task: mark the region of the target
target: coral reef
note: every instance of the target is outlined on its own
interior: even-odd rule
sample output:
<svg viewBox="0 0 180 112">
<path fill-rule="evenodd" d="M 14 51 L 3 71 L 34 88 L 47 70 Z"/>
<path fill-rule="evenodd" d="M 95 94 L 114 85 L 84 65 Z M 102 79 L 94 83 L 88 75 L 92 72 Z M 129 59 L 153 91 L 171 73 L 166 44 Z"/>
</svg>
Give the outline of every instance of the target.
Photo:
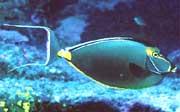
<svg viewBox="0 0 180 112">
<path fill-rule="evenodd" d="M 58 36 L 60 40 L 65 40 L 64 42 L 70 45 L 70 44 L 79 43 L 81 40 L 81 35 L 84 31 L 84 30 L 87 25 L 87 24 L 83 16 L 82 17 L 80 16 L 71 16 L 73 17 L 68 17 L 68 18 L 61 21 L 60 24 L 60 28 L 59 26 L 56 30 L 56 33 Z"/>
<path fill-rule="evenodd" d="M 20 42 L 26 42 L 30 40 L 25 36 L 24 36 L 21 34 L 15 31 L 0 30 L 0 35 L 1 33 L 0 38 L 1 42 L 6 42 L 11 43 L 12 41 L 15 45 L 16 42 L 22 43 Z"/>
</svg>

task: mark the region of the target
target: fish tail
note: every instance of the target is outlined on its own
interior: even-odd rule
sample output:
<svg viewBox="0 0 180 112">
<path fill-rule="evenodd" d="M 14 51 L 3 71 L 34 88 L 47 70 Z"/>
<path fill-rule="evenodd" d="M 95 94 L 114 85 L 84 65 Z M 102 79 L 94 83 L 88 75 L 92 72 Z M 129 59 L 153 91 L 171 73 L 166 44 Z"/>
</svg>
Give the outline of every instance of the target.
<svg viewBox="0 0 180 112">
<path fill-rule="evenodd" d="M 23 25 L 17 25 L 3 24 L 4 25 L 0 25 L 6 27 L 25 28 L 40 29 L 42 29 L 46 31 L 47 33 L 47 38 L 48 40 L 46 44 L 47 50 L 46 48 L 47 52 L 46 50 L 47 53 L 46 58 L 46 62 L 43 64 L 31 63 L 19 66 L 14 68 L 9 71 L 10 72 L 11 72 L 19 68 L 25 67 L 27 66 L 31 66 L 35 65 L 36 66 L 45 65 L 45 66 L 50 64 L 55 61 L 58 57 L 57 58 L 57 53 L 60 49 L 60 44 L 59 46 L 58 40 L 55 34 L 50 28 L 43 26 L 39 26 Z"/>
</svg>

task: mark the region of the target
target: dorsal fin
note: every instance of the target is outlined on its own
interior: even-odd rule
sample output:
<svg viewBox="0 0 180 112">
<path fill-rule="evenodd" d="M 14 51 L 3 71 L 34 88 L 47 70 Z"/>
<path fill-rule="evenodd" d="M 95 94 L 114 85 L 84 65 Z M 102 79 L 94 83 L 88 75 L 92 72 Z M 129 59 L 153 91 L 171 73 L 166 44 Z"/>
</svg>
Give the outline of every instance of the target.
<svg viewBox="0 0 180 112">
<path fill-rule="evenodd" d="M 155 47 L 154 42 L 152 39 L 148 38 L 149 39 L 145 38 L 136 38 L 132 40 L 134 41 L 142 43 L 147 46 L 151 47 Z"/>
<path fill-rule="evenodd" d="M 155 45 L 154 45 L 152 40 L 144 38 L 139 38 L 125 37 L 111 37 L 107 38 L 103 38 L 95 40 L 89 41 L 82 43 L 76 45 L 71 47 L 67 47 L 66 50 L 71 51 L 81 48 L 81 47 L 96 43 L 101 42 L 112 40 L 129 40 L 141 43 L 145 45 L 146 46 L 155 47 Z"/>
<path fill-rule="evenodd" d="M 81 47 L 95 43 L 107 41 L 112 40 L 131 40 L 134 38 L 128 37 L 111 37 L 109 38 L 104 38 L 96 40 L 89 41 L 82 43 L 76 45 L 71 47 L 67 47 L 66 50 L 71 51 L 75 49 L 77 49 Z"/>
</svg>

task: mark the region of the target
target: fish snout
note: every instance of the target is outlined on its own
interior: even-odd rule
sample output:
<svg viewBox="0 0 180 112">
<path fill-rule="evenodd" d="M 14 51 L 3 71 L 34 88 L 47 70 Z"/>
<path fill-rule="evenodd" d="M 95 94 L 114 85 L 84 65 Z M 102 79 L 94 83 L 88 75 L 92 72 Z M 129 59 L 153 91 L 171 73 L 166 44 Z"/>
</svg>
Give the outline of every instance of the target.
<svg viewBox="0 0 180 112">
<path fill-rule="evenodd" d="M 167 60 L 164 58 L 154 58 L 148 57 L 146 62 L 146 66 L 148 70 L 152 72 L 158 74 L 162 74 L 160 75 L 170 73 L 174 72 L 172 73 L 176 72 L 176 68 L 177 70 L 176 66 L 172 66 L 171 62 Z"/>
<path fill-rule="evenodd" d="M 170 72 L 175 73 L 179 70 L 178 69 L 174 64 L 173 66 L 171 66 Z"/>
</svg>

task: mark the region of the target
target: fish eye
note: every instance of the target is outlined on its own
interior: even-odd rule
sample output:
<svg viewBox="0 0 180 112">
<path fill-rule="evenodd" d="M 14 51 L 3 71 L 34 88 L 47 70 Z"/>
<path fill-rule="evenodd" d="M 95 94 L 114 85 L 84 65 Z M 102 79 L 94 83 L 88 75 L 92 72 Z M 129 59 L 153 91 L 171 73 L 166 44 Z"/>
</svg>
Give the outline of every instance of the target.
<svg viewBox="0 0 180 112">
<path fill-rule="evenodd" d="M 152 55 L 154 57 L 159 57 L 160 56 L 157 52 L 153 52 Z"/>
</svg>

